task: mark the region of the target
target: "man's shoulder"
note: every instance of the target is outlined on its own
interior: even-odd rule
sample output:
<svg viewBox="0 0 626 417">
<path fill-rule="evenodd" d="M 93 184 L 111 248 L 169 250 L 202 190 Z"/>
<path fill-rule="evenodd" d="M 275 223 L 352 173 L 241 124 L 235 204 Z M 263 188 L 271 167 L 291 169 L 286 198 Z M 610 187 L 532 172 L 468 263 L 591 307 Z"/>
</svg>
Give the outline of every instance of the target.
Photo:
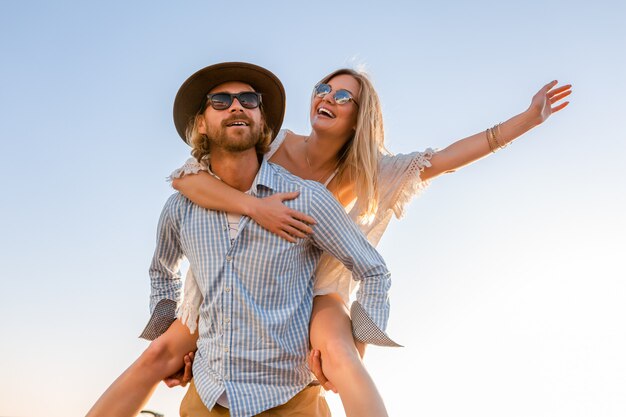
<svg viewBox="0 0 626 417">
<path fill-rule="evenodd" d="M 163 209 L 163 213 L 173 216 L 179 216 L 188 206 L 192 204 L 186 197 L 179 192 L 176 192 L 169 196 L 164 205 Z"/>
<path fill-rule="evenodd" d="M 181 204 L 184 204 L 184 201 L 187 200 L 180 192 L 176 191 L 168 197 L 164 205 L 166 207 L 174 207 Z"/>
</svg>

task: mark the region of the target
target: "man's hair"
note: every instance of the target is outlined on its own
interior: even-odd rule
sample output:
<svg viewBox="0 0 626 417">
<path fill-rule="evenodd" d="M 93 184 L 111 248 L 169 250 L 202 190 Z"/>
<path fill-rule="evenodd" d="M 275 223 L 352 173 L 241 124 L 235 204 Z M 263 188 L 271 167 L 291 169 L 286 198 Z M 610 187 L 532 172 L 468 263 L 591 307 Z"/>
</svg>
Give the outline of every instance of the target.
<svg viewBox="0 0 626 417">
<path fill-rule="evenodd" d="M 211 139 L 206 135 L 198 132 L 198 123 L 207 107 L 203 106 L 194 117 L 189 120 L 186 130 L 186 141 L 192 148 L 191 155 L 199 162 L 210 158 L 210 147 Z M 259 108 L 261 112 L 261 130 L 260 137 L 255 146 L 256 151 L 260 161 L 263 155 L 269 151 L 270 144 L 274 136 L 266 121 L 264 110 L 261 104 Z"/>
<path fill-rule="evenodd" d="M 359 206 L 360 216 L 367 220 L 372 220 L 377 211 L 379 195 L 378 182 L 378 164 L 381 154 L 389 154 L 384 145 L 384 132 L 382 112 L 379 97 L 371 81 L 365 72 L 347 68 L 341 68 L 325 76 L 319 83 L 326 83 L 338 75 L 350 75 L 360 84 L 359 102 L 356 129 L 353 137 L 340 152 L 338 180 L 340 181 L 347 178 L 355 183 L 355 190 Z"/>
</svg>

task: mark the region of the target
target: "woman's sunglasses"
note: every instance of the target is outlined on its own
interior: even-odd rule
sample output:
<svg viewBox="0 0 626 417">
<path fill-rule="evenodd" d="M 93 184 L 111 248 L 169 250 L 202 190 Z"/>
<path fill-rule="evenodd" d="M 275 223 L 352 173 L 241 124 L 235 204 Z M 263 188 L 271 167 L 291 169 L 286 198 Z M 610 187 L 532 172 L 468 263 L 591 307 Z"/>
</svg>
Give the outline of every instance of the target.
<svg viewBox="0 0 626 417">
<path fill-rule="evenodd" d="M 223 93 L 207 94 L 207 101 L 204 107 L 205 109 L 210 105 L 216 110 L 226 110 L 232 105 L 234 97 L 238 100 L 242 107 L 249 109 L 257 108 L 261 103 L 261 94 L 256 92 L 242 92 L 237 94 Z"/>
<path fill-rule="evenodd" d="M 354 102 L 358 106 L 359 104 L 353 97 L 349 91 L 344 89 L 340 89 L 335 92 L 333 96 L 332 96 L 336 104 L 342 105 L 347 103 L 350 101 Z M 315 87 L 314 92 L 316 97 L 322 98 L 331 93 L 332 87 L 328 84 L 324 83 L 320 83 Z"/>
</svg>

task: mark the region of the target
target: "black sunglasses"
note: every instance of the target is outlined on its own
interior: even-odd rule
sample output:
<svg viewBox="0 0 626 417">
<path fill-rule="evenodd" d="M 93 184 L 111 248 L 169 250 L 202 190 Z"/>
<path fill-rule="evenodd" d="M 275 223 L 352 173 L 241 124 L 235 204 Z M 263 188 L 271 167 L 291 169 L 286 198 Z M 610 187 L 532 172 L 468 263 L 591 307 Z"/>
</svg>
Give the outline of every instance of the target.
<svg viewBox="0 0 626 417">
<path fill-rule="evenodd" d="M 357 106 L 359 105 L 352 95 L 349 91 L 344 89 L 341 89 L 336 91 L 332 97 L 337 104 L 342 105 L 347 103 L 350 101 L 354 102 Z M 332 88 L 329 84 L 321 83 L 315 86 L 314 93 L 316 97 L 322 98 L 331 93 Z"/>
<path fill-rule="evenodd" d="M 234 97 L 238 100 L 242 107 L 249 109 L 257 108 L 261 103 L 261 94 L 256 92 L 241 92 L 236 94 L 224 93 L 207 94 L 207 101 L 203 110 L 205 109 L 210 105 L 216 110 L 226 110 L 232 105 Z"/>
</svg>

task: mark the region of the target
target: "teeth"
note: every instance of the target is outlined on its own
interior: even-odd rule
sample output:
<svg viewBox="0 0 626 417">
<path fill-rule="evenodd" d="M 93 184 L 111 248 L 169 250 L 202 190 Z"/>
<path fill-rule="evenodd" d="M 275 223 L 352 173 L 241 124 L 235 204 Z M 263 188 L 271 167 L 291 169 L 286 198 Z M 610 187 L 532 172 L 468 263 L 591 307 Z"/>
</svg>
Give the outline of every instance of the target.
<svg viewBox="0 0 626 417">
<path fill-rule="evenodd" d="M 228 125 L 230 126 L 247 126 L 247 123 L 239 121 L 235 122 L 232 123 Z"/>
<path fill-rule="evenodd" d="M 318 114 L 324 114 L 332 118 L 336 117 L 335 116 L 332 112 L 325 108 L 322 107 L 318 109 Z"/>
</svg>

